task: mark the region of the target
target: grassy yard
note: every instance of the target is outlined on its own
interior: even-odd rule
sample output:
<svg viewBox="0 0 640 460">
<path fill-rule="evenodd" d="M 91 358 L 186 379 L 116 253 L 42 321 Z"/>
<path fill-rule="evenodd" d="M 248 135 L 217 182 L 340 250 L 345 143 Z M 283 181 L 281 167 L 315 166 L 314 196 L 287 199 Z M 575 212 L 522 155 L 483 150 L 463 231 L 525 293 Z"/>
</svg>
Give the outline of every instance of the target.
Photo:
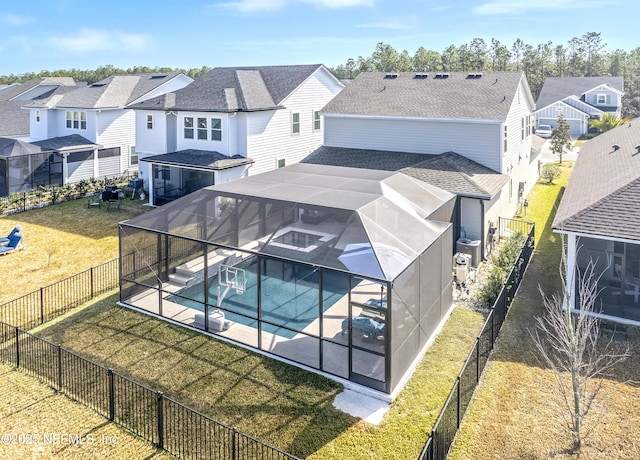
<svg viewBox="0 0 640 460">
<path fill-rule="evenodd" d="M 33 379 L 0 364 L 0 435 L 3 435 L 0 444 L 0 458 L 17 460 L 24 459 L 127 459 L 168 459 L 173 457 L 157 449 L 151 444 L 109 422 L 89 409 L 75 403 Z M 83 437 L 84 444 L 69 442 L 69 438 L 53 437 L 58 434 Z"/>
<path fill-rule="evenodd" d="M 568 435 L 563 431 L 561 421 L 549 402 L 556 396 L 551 386 L 554 374 L 540 366 L 534 354 L 530 331 L 534 329 L 534 317 L 542 314 L 543 310 L 538 285 L 548 294 L 559 290 L 559 266 L 561 254 L 561 238 L 551 231 L 554 207 L 559 203 L 562 187 L 566 182 L 571 170 L 571 163 L 563 165 L 563 177 L 554 185 L 537 184 L 529 198 L 528 218 L 536 222 L 536 249 L 523 283 L 503 327 L 491 360 L 486 369 L 485 374 L 456 439 L 450 458 L 454 460 L 571 458 L 579 458 L 565 452 L 571 445 Z M 630 380 L 640 381 L 640 348 L 638 343 L 632 343 L 633 356 L 617 369 L 615 374 L 603 381 L 604 389 L 592 412 L 597 423 L 591 423 L 586 427 L 593 431 L 587 442 L 583 458 L 632 459 L 640 458 L 640 432 L 638 428 L 638 415 L 640 411 L 640 387 L 625 383 Z"/>
<path fill-rule="evenodd" d="M 482 314 L 461 308 L 456 310 L 406 388 L 398 397 L 380 426 L 373 426 L 338 411 L 332 406 L 333 398 L 343 389 L 338 383 L 224 343 L 198 333 L 116 306 L 117 296 L 112 295 L 38 329 L 39 335 L 109 366 L 178 400 L 213 417 L 298 456 L 316 459 L 404 459 L 417 457 L 484 320 Z M 5 301 L 110 259 L 117 256 L 117 223 L 146 210 L 134 202 L 126 203 L 120 212 L 86 208 L 86 201 L 78 200 L 0 219 L 0 229 L 8 231 L 15 225 L 23 225 L 27 249 L 2 258 L 1 270 L 6 279 L 17 279 L 0 297 Z"/>
<path fill-rule="evenodd" d="M 110 210 L 99 208 L 87 209 L 87 199 L 80 199 L 30 211 L 0 217 L 0 235 L 7 235 L 16 224 L 22 226 L 25 249 L 0 257 L 0 278 L 3 282 L 0 298 L 1 304 L 44 286 L 114 258 L 118 256 L 117 223 L 141 213 L 150 208 L 142 206 L 140 201 L 124 200 L 120 210 Z"/>
</svg>

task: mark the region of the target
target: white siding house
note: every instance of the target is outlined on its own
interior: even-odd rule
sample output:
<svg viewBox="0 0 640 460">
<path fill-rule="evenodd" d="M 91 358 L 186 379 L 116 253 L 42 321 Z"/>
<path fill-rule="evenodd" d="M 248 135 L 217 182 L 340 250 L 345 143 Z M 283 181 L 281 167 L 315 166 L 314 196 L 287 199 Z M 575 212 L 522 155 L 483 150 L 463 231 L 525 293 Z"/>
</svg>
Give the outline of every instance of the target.
<svg viewBox="0 0 640 460">
<path fill-rule="evenodd" d="M 325 124 L 324 147 L 309 158 L 309 162 L 341 165 L 342 158 L 330 149 L 349 149 L 344 161 L 352 162 L 361 151 L 361 167 L 380 164 L 383 169 L 398 167 L 405 173 L 455 193 L 459 196 L 458 207 L 457 235 L 487 244 L 490 227 L 495 226 L 499 217 L 510 217 L 520 209 L 538 177 L 538 157 L 532 153 L 531 137 L 534 102 L 523 72 L 445 73 L 432 74 L 402 72 L 398 73 L 362 73 L 322 110 Z M 387 156 L 400 158 L 402 153 L 422 154 L 424 158 L 402 156 L 394 166 L 376 157 L 386 152 Z"/>
<path fill-rule="evenodd" d="M 323 124 L 318 111 L 345 87 L 323 65 L 302 65 L 234 68 L 215 68 L 187 87 L 173 93 L 150 99 L 132 106 L 136 111 L 137 149 L 141 162 L 140 173 L 152 204 L 162 204 L 193 190 L 197 186 L 209 185 L 263 172 L 298 162 L 322 144 Z M 153 127 L 149 127 L 148 121 L 153 120 Z"/>
<path fill-rule="evenodd" d="M 136 152 L 136 141 L 135 116 L 134 112 L 126 109 L 127 105 L 145 100 L 168 91 L 173 91 L 189 84 L 192 79 L 180 73 L 152 74 L 113 76 L 99 82 L 26 104 L 24 108 L 30 111 L 30 131 L 29 142 L 36 142 L 44 148 L 49 148 L 60 151 L 65 159 L 63 168 L 65 172 L 63 184 L 93 177 L 112 177 L 137 171 L 137 156 L 131 154 Z"/>
</svg>

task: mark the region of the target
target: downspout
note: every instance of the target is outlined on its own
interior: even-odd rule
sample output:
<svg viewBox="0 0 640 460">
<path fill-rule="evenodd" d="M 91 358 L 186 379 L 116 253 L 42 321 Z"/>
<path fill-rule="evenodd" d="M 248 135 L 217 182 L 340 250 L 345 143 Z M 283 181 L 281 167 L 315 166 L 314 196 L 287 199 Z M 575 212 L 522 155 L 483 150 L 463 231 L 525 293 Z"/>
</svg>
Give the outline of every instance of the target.
<svg viewBox="0 0 640 460">
<path fill-rule="evenodd" d="M 486 236 L 485 227 L 486 229 L 485 222 L 485 204 L 484 200 L 480 199 L 481 213 L 482 217 L 481 222 L 481 240 L 482 238 L 481 247 L 481 259 L 482 261 L 486 260 L 485 253 L 486 255 Z"/>
</svg>

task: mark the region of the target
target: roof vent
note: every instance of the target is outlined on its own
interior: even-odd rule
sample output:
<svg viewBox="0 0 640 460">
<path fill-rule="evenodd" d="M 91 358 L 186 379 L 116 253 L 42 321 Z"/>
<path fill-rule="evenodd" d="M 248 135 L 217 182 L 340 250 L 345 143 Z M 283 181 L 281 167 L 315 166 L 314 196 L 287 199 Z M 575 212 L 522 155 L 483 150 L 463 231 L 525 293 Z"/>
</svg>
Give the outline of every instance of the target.
<svg viewBox="0 0 640 460">
<path fill-rule="evenodd" d="M 449 77 L 449 73 L 436 73 L 435 76 L 436 79 L 445 79 Z"/>
<path fill-rule="evenodd" d="M 428 78 L 428 75 L 430 74 L 426 73 L 419 72 L 417 73 L 416 73 L 414 78 L 417 79 L 424 79 Z"/>
<path fill-rule="evenodd" d="M 152 74 L 151 79 L 162 79 L 167 77 L 167 75 L 153 75 Z"/>
<path fill-rule="evenodd" d="M 395 79 L 397 78 L 399 74 L 397 73 L 387 73 L 384 78 L 387 79 Z"/>
<path fill-rule="evenodd" d="M 620 146 L 617 144 L 613 144 L 612 149 L 613 147 L 613 151 L 616 151 L 620 149 Z"/>
<path fill-rule="evenodd" d="M 640 144 L 635 146 L 636 152 L 636 154 L 640 153 Z"/>
<path fill-rule="evenodd" d="M 483 74 L 481 73 L 468 73 L 467 78 L 470 79 L 477 79 L 481 78 Z"/>
</svg>

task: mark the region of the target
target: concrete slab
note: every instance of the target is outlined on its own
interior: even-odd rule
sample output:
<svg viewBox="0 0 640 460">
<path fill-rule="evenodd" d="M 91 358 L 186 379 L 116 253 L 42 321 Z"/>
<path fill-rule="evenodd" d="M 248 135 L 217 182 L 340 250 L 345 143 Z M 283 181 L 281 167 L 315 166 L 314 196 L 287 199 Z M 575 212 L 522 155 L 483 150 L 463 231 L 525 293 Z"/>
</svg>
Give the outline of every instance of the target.
<svg viewBox="0 0 640 460">
<path fill-rule="evenodd" d="M 378 425 L 382 422 L 383 418 L 390 406 L 390 404 L 377 398 L 360 393 L 346 388 L 342 393 L 338 394 L 334 400 L 333 404 L 337 409 L 356 417 L 360 418 L 374 425 Z"/>
</svg>

